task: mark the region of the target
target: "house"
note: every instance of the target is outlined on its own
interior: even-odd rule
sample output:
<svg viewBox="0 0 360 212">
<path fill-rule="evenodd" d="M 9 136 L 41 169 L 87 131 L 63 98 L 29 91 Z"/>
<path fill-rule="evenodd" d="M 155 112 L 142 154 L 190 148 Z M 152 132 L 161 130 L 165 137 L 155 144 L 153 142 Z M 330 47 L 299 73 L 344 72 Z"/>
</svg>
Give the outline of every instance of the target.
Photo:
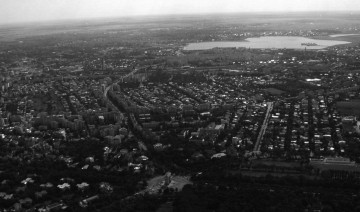
<svg viewBox="0 0 360 212">
<path fill-rule="evenodd" d="M 31 205 L 33 201 L 31 198 L 26 198 L 24 199 L 20 199 L 19 202 L 21 205 Z"/>
<path fill-rule="evenodd" d="M 45 188 L 52 188 L 53 186 L 53 184 L 49 182 L 45 184 L 41 184 L 40 187 Z"/>
<path fill-rule="evenodd" d="M 83 182 L 80 184 L 75 185 L 79 188 L 78 189 L 82 191 L 89 187 L 89 184 L 85 182 Z"/>
<path fill-rule="evenodd" d="M 27 178 L 24 180 L 20 182 L 23 183 L 25 185 L 29 183 L 33 183 L 35 181 L 31 178 Z"/>
<path fill-rule="evenodd" d="M 41 198 L 46 195 L 47 195 L 47 192 L 44 190 L 43 190 L 39 192 L 35 192 L 35 197 L 37 198 Z"/>
<path fill-rule="evenodd" d="M 64 184 L 61 184 L 57 186 L 60 190 L 64 191 L 65 190 L 70 189 L 71 186 L 67 183 L 62 183 Z"/>
</svg>

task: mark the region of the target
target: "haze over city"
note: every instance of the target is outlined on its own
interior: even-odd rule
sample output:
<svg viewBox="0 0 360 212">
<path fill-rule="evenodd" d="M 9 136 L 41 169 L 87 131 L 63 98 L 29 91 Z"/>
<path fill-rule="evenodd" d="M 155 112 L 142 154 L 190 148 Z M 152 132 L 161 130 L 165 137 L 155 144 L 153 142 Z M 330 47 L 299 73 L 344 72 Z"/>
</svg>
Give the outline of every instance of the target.
<svg viewBox="0 0 360 212">
<path fill-rule="evenodd" d="M 197 0 L 109 0 L 16 0 L 2 0 L 0 10 L 0 23 L 11 23 L 41 21 L 75 19 L 79 19 L 128 16 L 147 15 L 192 14 L 217 13 L 265 12 L 286 12 L 309 11 L 356 11 L 360 10 L 360 2 L 356 0 L 271 0 Z"/>
<path fill-rule="evenodd" d="M 241 211 L 264 212 L 360 212 L 360 1 L 356 0 L 19 0 L 0 0 L 0 212 L 73 212 L 101 211 L 108 212 L 237 212 Z"/>
</svg>

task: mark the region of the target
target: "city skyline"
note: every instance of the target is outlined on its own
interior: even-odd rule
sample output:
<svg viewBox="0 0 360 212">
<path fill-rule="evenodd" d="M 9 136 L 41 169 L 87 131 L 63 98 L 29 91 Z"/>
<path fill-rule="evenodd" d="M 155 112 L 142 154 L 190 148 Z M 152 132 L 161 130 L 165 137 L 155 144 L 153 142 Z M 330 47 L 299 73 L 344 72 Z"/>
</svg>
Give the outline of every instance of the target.
<svg viewBox="0 0 360 212">
<path fill-rule="evenodd" d="M 0 9 L 0 24 L 46 21 L 77 19 L 106 18 L 111 17 L 136 16 L 153 15 L 168 15 L 191 14 L 226 13 L 263 12 L 289 12 L 336 11 L 347 12 L 360 11 L 360 2 L 355 0 L 347 0 L 343 1 L 333 0 L 318 0 L 312 1 L 308 0 L 304 1 L 296 0 L 292 1 L 280 0 L 265 1 L 265 0 L 242 1 L 228 0 L 224 1 L 216 0 L 207 1 L 203 0 L 192 1 L 188 0 L 158 0 L 152 1 L 140 0 L 128 1 L 104 0 L 100 1 L 90 0 L 79 0 L 75 1 L 63 0 L 56 0 L 52 1 L 38 0 L 27 1 L 21 0 L 4 0 Z"/>
</svg>

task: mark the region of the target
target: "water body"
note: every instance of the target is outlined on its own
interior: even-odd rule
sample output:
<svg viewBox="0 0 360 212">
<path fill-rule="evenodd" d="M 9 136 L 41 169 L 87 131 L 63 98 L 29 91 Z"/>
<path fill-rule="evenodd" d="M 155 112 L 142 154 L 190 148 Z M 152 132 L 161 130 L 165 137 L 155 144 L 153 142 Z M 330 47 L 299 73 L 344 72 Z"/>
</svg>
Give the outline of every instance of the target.
<svg viewBox="0 0 360 212">
<path fill-rule="evenodd" d="M 360 36 L 360 34 L 335 34 L 333 35 L 329 35 L 329 37 L 338 37 L 353 36 Z"/>
<path fill-rule="evenodd" d="M 184 47 L 184 50 L 205 50 L 214 48 L 218 47 L 219 48 L 241 47 L 259 49 L 319 49 L 323 49 L 327 47 L 332 46 L 351 43 L 346 41 L 324 40 L 320 40 L 303 37 L 293 36 L 266 36 L 264 37 L 260 37 L 248 38 L 243 41 L 234 42 L 232 41 L 224 41 L 208 42 L 190 43 Z M 302 43 L 315 44 L 317 45 L 308 45 L 310 46 L 301 45 Z"/>
</svg>

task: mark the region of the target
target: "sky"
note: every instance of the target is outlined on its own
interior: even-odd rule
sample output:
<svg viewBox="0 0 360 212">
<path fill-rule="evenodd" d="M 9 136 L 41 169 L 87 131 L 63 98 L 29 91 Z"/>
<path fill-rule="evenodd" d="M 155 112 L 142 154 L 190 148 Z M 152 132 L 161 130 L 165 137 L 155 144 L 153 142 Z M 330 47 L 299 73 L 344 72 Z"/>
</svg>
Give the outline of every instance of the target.
<svg viewBox="0 0 360 212">
<path fill-rule="evenodd" d="M 115 17 L 145 15 L 191 14 L 218 13 L 265 12 L 286 12 L 309 11 L 360 11 L 360 0 L 0 0 L 0 24 L 11 23 L 42 21 L 62 20 L 71 19 L 82 19 L 102 17 Z"/>
</svg>

